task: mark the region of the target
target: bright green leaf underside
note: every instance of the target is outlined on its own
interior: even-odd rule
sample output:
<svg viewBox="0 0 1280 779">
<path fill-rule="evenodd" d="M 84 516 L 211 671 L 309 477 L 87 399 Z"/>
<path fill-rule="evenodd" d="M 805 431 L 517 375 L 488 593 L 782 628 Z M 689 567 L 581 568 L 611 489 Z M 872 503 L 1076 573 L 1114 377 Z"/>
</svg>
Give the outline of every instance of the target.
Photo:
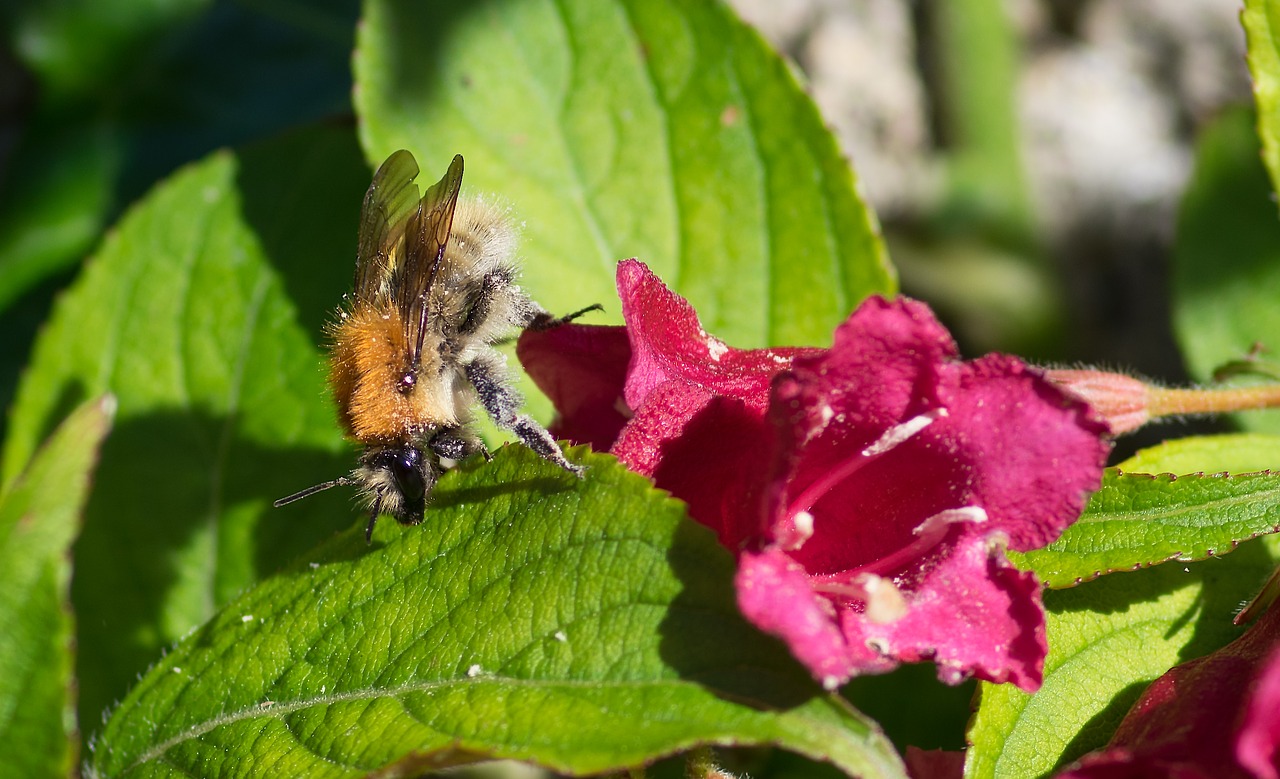
<svg viewBox="0 0 1280 779">
<path fill-rule="evenodd" d="M 525 285 L 544 306 L 559 313 L 600 301 L 618 322 L 613 280 L 616 261 L 637 256 L 693 303 L 707 329 L 737 347 L 828 343 L 833 329 L 865 295 L 895 289 L 874 217 L 858 198 L 849 164 L 790 68 L 722 3 L 633 0 L 542 0 L 475 4 L 370 0 L 357 43 L 355 66 L 363 147 L 374 164 L 402 146 L 414 152 L 426 171 L 441 171 L 455 152 L 467 158 L 466 192 L 497 192 L 526 224 L 522 243 Z"/>
<path fill-rule="evenodd" d="M 70 607 L 70 546 L 77 532 L 99 446 L 109 427 L 114 401 L 94 401 L 80 408 L 61 424 L 11 487 L 0 498 L 0 634 L 0 749 L 6 774 L 27 777 L 65 777 L 71 771 L 77 751 L 74 737 L 72 659 L 74 628 Z"/>
<path fill-rule="evenodd" d="M 1146 473 L 1201 474 L 1233 473 L 1238 474 L 1268 470 L 1280 470 L 1280 436 L 1257 433 L 1241 433 L 1190 437 L 1166 441 L 1138 452 L 1117 466 L 1120 471 L 1130 474 Z"/>
<path fill-rule="evenodd" d="M 1258 127 L 1263 149 L 1263 158 L 1275 189 L 1280 190 L 1280 3 L 1275 0 L 1245 0 L 1242 18 L 1247 40 L 1247 55 L 1258 112 Z"/>
<path fill-rule="evenodd" d="M 1083 516 L 1050 545 L 1018 555 L 1010 553 L 1019 565 L 1032 568 L 1049 587 L 1068 587 L 1108 572 L 1130 570 L 1171 560 L 1192 561 L 1231 551 L 1241 542 L 1280 529 L 1280 474 L 1262 473 L 1176 476 L 1123 473 L 1113 468 L 1106 473 L 1102 488 L 1093 495 Z"/>
<path fill-rule="evenodd" d="M 563 772 L 592 773 L 634 765 L 701 743 L 775 744 L 866 777 L 901 776 L 896 756 L 876 728 L 835 697 L 822 693 L 779 644 L 752 629 L 738 614 L 732 588 L 733 560 L 708 531 L 685 519 L 684 507 L 604 456 L 590 455 L 586 480 L 579 481 L 520 447 L 506 447 L 494 461 L 453 472 L 440 483 L 423 526 L 406 528 L 384 521 L 367 547 L 358 528 L 343 534 L 234 602 L 157 664 L 116 711 L 92 758 L 100 776 L 255 775 L 355 776 L 403 759 L 412 751 L 454 747 L 484 755 L 529 760 Z"/>
</svg>

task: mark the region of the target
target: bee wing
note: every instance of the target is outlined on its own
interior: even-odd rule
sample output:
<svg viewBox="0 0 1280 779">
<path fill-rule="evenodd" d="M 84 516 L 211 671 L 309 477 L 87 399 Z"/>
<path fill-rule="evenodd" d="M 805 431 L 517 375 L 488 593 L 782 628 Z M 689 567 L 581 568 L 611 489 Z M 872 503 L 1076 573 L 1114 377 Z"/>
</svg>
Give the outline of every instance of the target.
<svg viewBox="0 0 1280 779">
<path fill-rule="evenodd" d="M 391 279 L 403 249 L 402 241 L 408 222 L 417 210 L 419 203 L 418 187 L 413 183 L 420 170 L 412 154 L 404 149 L 391 154 L 377 171 L 363 201 L 358 241 L 358 250 L 354 286 L 357 300 L 373 301 L 387 294 L 391 287 Z"/>
<path fill-rule="evenodd" d="M 410 216 L 405 230 L 403 271 L 397 273 L 393 286 L 394 299 L 405 323 L 407 342 L 415 345 L 412 360 L 414 366 L 418 365 L 426 332 L 431 288 L 440 266 L 448 243 L 455 209 L 463 175 L 463 157 L 456 154 L 445 176 L 425 192 L 416 211 Z"/>
</svg>

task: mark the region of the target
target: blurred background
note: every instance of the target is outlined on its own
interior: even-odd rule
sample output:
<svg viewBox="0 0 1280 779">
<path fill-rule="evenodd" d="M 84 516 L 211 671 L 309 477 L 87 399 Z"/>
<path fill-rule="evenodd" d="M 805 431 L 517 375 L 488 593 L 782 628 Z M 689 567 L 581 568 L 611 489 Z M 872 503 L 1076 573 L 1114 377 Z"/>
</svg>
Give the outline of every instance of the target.
<svg viewBox="0 0 1280 779">
<path fill-rule="evenodd" d="M 1044 358 L 1124 366 L 1167 381 L 1185 379 L 1169 330 L 1168 281 L 1177 207 L 1191 172 L 1197 132 L 1228 107 L 1252 102 L 1237 0 L 1135 0 L 1119 3 L 1078 0 L 957 0 L 946 2 L 887 0 L 734 0 L 739 12 L 800 66 L 809 79 L 814 97 L 850 152 L 866 197 L 880 214 L 906 292 L 924 298 L 944 313 L 970 355 L 1001 348 Z"/>
<path fill-rule="evenodd" d="M 1046 361 L 1122 366 L 1168 382 L 1186 379 L 1169 327 L 1169 261 L 1179 200 L 1190 175 L 1197 132 L 1229 106 L 1251 103 L 1237 0 L 1133 0 L 1123 3 L 1074 0 L 733 0 L 738 12 L 798 66 L 854 163 L 864 195 L 878 212 L 906 293 L 929 300 L 953 329 L 968 355 L 1003 349 Z M 349 59 L 360 6 L 353 0 L 239 2 L 19 0 L 0 9 L 0 403 L 7 407 L 31 340 L 52 299 L 122 210 L 161 177 L 208 152 L 322 119 L 351 120 Z"/>
</svg>

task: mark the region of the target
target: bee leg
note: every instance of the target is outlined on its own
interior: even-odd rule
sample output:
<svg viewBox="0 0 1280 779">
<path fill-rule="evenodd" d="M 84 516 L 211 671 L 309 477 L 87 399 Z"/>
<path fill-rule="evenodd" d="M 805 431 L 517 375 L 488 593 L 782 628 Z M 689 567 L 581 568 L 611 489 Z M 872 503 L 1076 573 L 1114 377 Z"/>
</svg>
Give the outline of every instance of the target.
<svg viewBox="0 0 1280 779">
<path fill-rule="evenodd" d="M 467 315 L 457 331 L 464 336 L 474 333 L 488 320 L 495 298 L 500 290 L 510 287 L 514 280 L 513 272 L 506 268 L 500 268 L 485 274 L 479 286 L 471 290 L 468 295 Z"/>
<path fill-rule="evenodd" d="M 366 529 L 366 540 L 367 544 L 371 544 L 372 534 L 381 510 L 381 500 L 377 499 L 374 503 L 371 509 L 370 517 Z"/>
<path fill-rule="evenodd" d="M 514 433 L 522 443 L 543 458 L 582 478 L 586 467 L 569 462 L 550 433 L 527 415 L 518 412 L 519 397 L 499 379 L 499 368 L 490 364 L 483 358 L 478 358 L 466 366 L 466 377 L 476 389 L 482 406 L 497 425 Z"/>
<path fill-rule="evenodd" d="M 577 311 L 560 317 L 553 317 L 549 312 L 541 311 L 536 313 L 525 327 L 525 329 L 536 331 L 546 331 L 567 324 L 592 311 L 604 311 L 603 306 L 599 304 L 593 304 Z"/>
<path fill-rule="evenodd" d="M 484 445 L 482 441 L 459 428 L 447 428 L 439 431 L 430 441 L 428 445 L 438 457 L 456 461 L 462 460 L 478 452 L 482 454 L 487 461 L 492 461 L 492 456 Z"/>
</svg>

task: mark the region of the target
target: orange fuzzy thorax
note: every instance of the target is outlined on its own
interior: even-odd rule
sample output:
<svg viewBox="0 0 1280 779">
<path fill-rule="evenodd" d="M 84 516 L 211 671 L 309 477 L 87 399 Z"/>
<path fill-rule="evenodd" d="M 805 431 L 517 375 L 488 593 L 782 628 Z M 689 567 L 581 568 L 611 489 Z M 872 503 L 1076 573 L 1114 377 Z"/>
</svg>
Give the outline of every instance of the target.
<svg viewBox="0 0 1280 779">
<path fill-rule="evenodd" d="M 429 429 L 460 424 L 460 412 L 450 383 L 437 380 L 441 370 L 440 356 L 430 341 L 425 345 L 414 385 L 406 392 L 401 392 L 401 380 L 410 367 L 408 361 L 413 345 L 407 343 L 403 321 L 394 305 L 379 309 L 372 306 L 359 306 L 353 311 L 344 313 L 333 327 L 330 366 L 330 383 L 339 406 L 340 419 L 348 433 L 366 444 L 403 442 L 419 437 Z"/>
</svg>

